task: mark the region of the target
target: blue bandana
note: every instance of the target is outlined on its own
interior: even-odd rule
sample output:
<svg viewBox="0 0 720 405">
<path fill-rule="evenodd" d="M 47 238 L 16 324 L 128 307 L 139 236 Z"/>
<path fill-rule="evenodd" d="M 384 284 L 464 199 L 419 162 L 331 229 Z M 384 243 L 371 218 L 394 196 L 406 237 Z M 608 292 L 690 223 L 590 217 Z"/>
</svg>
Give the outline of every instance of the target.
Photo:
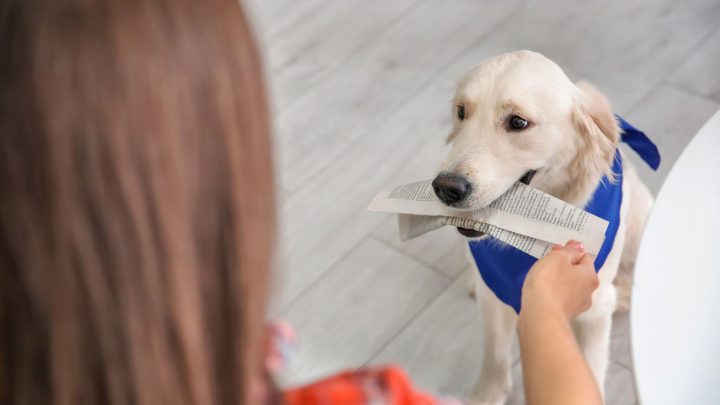
<svg viewBox="0 0 720 405">
<path fill-rule="evenodd" d="M 482 277 L 484 281 L 500 300 L 514 308 L 519 314 L 521 301 L 521 290 L 528 271 L 537 259 L 515 248 L 490 238 L 469 242 L 469 247 Z M 601 179 L 590 201 L 583 209 L 610 222 L 606 231 L 604 242 L 594 262 L 596 272 L 603 266 L 613 245 L 620 221 L 620 207 L 622 200 L 622 186 L 623 178 L 621 154 L 616 150 L 612 171 L 615 175 L 615 181 L 610 181 L 606 176 Z M 656 170 L 660 163 L 660 155 L 657 148 L 646 135 L 629 124 L 620 117 L 616 115 L 621 131 L 621 140 L 637 152 L 648 165 Z"/>
</svg>

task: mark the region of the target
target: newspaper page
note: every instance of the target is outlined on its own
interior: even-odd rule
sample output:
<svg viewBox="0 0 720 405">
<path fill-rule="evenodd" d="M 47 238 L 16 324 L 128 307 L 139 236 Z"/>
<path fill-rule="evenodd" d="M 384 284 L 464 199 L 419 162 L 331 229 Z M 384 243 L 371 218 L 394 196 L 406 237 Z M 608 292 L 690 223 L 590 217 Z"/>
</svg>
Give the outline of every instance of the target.
<svg viewBox="0 0 720 405">
<path fill-rule="evenodd" d="M 586 212 L 563 201 L 519 182 L 515 184 L 504 194 L 487 207 L 479 210 L 461 210 L 450 208 L 436 201 L 430 180 L 399 186 L 394 189 L 380 192 L 372 201 L 367 209 L 374 211 L 435 217 L 439 218 L 425 222 L 420 226 L 416 223 L 412 228 L 414 236 L 406 235 L 407 239 L 436 228 L 445 225 L 460 226 L 471 229 L 484 226 L 487 228 L 477 230 L 485 232 L 509 244 L 525 246 L 524 251 L 530 250 L 540 255 L 550 244 L 563 244 L 572 239 L 581 241 L 585 244 L 587 252 L 596 255 L 602 245 L 608 223 L 603 219 Z M 412 218 L 404 218 L 407 231 Z M 464 219 L 463 225 L 454 225 Z M 499 229 L 486 227 L 491 226 Z"/>
<path fill-rule="evenodd" d="M 502 229 L 489 224 L 461 218 L 449 217 L 402 214 L 398 214 L 398 219 L 400 238 L 403 241 L 413 238 L 446 225 L 476 230 L 487 234 L 536 258 L 541 258 L 551 251 L 553 245 L 544 241 Z"/>
</svg>

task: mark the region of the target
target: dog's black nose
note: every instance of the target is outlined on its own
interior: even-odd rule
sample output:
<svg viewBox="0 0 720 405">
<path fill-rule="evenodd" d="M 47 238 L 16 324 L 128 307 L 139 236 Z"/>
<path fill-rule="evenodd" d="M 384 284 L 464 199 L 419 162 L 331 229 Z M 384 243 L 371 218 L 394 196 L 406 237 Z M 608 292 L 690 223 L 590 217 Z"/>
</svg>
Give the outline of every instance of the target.
<svg viewBox="0 0 720 405">
<path fill-rule="evenodd" d="M 459 175 L 447 173 L 440 173 L 432 182 L 432 186 L 437 197 L 443 202 L 448 205 L 451 205 L 460 202 L 470 194 L 471 184 L 465 177 Z"/>
</svg>

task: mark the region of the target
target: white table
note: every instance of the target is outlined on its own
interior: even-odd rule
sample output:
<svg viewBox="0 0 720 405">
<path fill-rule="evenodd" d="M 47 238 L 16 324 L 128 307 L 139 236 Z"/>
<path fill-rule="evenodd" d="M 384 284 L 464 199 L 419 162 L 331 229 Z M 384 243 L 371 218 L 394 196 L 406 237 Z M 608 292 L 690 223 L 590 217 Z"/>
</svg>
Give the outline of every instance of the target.
<svg viewBox="0 0 720 405">
<path fill-rule="evenodd" d="M 658 195 L 642 241 L 636 266 L 631 315 L 631 341 L 637 391 L 642 404 L 720 404 L 720 110 L 711 118 L 690 143 L 670 172 Z"/>
</svg>

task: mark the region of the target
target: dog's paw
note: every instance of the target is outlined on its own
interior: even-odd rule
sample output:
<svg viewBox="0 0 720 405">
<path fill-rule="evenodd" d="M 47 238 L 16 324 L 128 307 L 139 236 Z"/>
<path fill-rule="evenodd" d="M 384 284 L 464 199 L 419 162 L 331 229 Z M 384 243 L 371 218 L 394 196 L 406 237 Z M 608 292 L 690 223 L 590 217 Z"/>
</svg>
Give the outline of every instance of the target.
<svg viewBox="0 0 720 405">
<path fill-rule="evenodd" d="M 472 405 L 501 405 L 505 404 L 511 392 L 512 386 L 512 377 L 510 372 L 505 373 L 482 373 L 478 384 L 475 388 L 473 393 L 468 402 Z"/>
</svg>

